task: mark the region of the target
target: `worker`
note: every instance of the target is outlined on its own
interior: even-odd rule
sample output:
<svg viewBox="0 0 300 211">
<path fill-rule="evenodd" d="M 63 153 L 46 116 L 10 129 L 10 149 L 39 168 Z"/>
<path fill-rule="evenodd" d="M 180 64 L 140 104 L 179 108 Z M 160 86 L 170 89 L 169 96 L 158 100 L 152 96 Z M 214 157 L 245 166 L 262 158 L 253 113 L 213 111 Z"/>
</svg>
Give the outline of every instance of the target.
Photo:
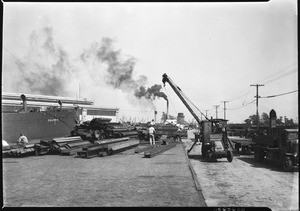
<svg viewBox="0 0 300 211">
<path fill-rule="evenodd" d="M 155 125 L 154 119 L 152 119 L 152 122 L 151 120 L 150 125 Z"/>
<path fill-rule="evenodd" d="M 25 146 L 28 142 L 28 140 L 26 136 L 22 134 L 20 134 L 20 136 L 18 140 L 17 141 L 17 145 L 21 146 Z"/>
<path fill-rule="evenodd" d="M 155 145 L 155 135 L 154 137 L 155 132 L 155 128 L 152 126 L 150 126 L 148 130 L 149 132 L 149 137 L 150 145 Z"/>
</svg>

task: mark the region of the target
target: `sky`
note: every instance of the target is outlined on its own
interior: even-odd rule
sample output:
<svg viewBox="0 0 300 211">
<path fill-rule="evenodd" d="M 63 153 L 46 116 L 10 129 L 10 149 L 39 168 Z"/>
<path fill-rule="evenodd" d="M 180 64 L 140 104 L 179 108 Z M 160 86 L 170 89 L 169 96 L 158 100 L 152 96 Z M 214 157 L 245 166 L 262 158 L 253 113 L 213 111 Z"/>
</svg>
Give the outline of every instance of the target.
<svg viewBox="0 0 300 211">
<path fill-rule="evenodd" d="M 224 118 L 224 105 L 222 101 L 226 101 L 226 118 L 232 123 L 242 123 L 251 115 L 256 114 L 256 87 L 251 85 L 261 84 L 258 89 L 260 98 L 258 107 L 259 113 L 269 113 L 271 109 L 275 110 L 278 116 L 285 116 L 298 122 L 298 110 L 297 9 L 297 0 L 272 0 L 268 2 L 195 3 L 22 3 L 14 2 L 4 3 L 3 26 L 3 37 L 2 92 L 9 92 L 56 95 L 67 97 L 79 97 L 94 101 L 95 106 L 119 108 L 118 119 L 141 121 L 153 119 L 155 109 L 157 113 L 157 122 L 167 109 L 166 98 L 169 102 L 169 114 L 175 116 L 179 113 L 184 113 L 185 120 L 190 122 L 193 118 L 187 109 L 169 85 L 162 85 L 162 75 L 166 73 L 202 113 L 214 118 Z"/>
</svg>

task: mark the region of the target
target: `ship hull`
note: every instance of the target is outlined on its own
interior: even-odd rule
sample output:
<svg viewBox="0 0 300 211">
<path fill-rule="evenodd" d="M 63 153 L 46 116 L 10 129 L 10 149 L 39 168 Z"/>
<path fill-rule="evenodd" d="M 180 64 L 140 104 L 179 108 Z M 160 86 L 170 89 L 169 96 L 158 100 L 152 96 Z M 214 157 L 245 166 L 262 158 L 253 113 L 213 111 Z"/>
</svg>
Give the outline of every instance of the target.
<svg viewBox="0 0 300 211">
<path fill-rule="evenodd" d="M 51 139 L 55 137 L 61 137 L 70 135 L 71 130 L 73 129 L 76 123 L 75 121 L 76 113 L 74 110 L 60 110 L 56 111 L 45 111 L 39 112 L 17 113 L 2 113 L 2 140 L 6 141 L 10 144 L 15 144 L 20 135 L 21 134 L 25 135 L 29 141 L 41 139 Z"/>
</svg>

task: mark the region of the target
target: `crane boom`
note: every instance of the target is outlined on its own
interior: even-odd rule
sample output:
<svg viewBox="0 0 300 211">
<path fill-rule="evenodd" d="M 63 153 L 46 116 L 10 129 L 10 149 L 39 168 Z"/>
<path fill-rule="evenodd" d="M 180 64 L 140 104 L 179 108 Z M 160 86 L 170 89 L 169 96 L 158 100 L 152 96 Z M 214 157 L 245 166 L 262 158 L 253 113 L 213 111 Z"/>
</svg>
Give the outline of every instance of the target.
<svg viewBox="0 0 300 211">
<path fill-rule="evenodd" d="M 194 118 L 195 118 L 199 125 L 201 124 L 201 120 L 200 119 L 195 113 L 188 103 L 187 102 L 183 96 L 180 92 L 180 91 L 182 92 L 180 88 L 168 77 L 166 73 L 161 77 L 163 77 L 162 81 L 165 86 L 165 83 L 168 82 L 171 87 L 187 108 Z M 207 117 L 206 118 L 207 120 Z"/>
<path fill-rule="evenodd" d="M 227 157 L 227 161 L 231 162 L 233 158 L 232 150 L 233 152 L 233 146 L 227 135 L 225 124 L 227 120 L 223 119 L 208 119 L 205 115 L 206 121 L 201 121 L 189 104 L 187 100 L 189 101 L 180 88 L 168 77 L 166 73 L 161 77 L 163 77 L 162 81 L 164 85 L 167 81 L 174 91 L 189 111 L 199 124 L 200 132 L 199 136 L 191 147 L 187 152 L 189 153 L 196 145 L 197 141 L 202 142 L 201 151 L 202 157 L 207 159 L 209 162 L 213 158 L 220 158 Z M 217 133 L 212 134 L 212 127 L 214 123 Z M 215 153 L 217 145 L 222 146 L 222 149 Z M 190 102 L 190 103 L 197 108 L 194 104 Z M 201 113 L 203 115 L 201 111 L 199 110 Z"/>
</svg>

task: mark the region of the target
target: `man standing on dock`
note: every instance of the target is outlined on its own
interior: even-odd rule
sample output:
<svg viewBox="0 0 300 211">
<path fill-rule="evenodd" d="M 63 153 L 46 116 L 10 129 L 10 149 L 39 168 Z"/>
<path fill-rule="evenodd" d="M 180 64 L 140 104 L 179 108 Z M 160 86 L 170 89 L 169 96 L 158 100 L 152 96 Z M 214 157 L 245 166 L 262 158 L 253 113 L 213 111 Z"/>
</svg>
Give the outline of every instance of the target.
<svg viewBox="0 0 300 211">
<path fill-rule="evenodd" d="M 25 146 L 28 142 L 28 141 L 27 137 L 22 134 L 20 134 L 20 136 L 18 140 L 17 141 L 17 145 L 21 146 Z"/>
<path fill-rule="evenodd" d="M 149 137 L 150 145 L 155 145 L 155 135 L 154 137 L 155 130 L 153 126 L 151 125 L 148 130 L 149 130 Z"/>
</svg>

